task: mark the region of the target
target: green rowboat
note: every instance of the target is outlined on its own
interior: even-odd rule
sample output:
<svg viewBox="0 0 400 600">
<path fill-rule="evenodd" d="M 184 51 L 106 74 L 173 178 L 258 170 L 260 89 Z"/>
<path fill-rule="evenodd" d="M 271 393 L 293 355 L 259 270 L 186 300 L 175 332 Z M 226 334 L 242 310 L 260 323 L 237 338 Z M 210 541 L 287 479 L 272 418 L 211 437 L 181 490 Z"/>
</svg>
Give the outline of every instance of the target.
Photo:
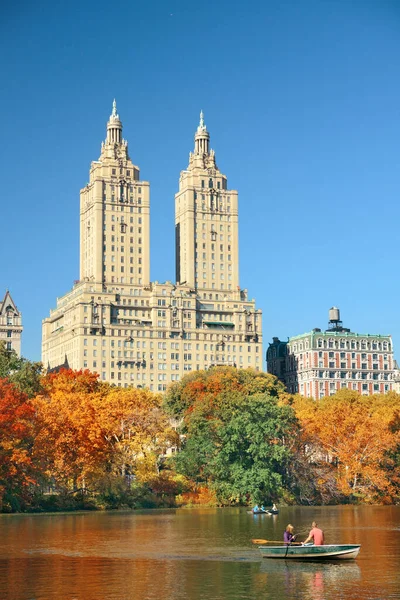
<svg viewBox="0 0 400 600">
<path fill-rule="evenodd" d="M 322 545 L 318 546 L 311 544 L 303 545 L 262 546 L 258 546 L 263 558 L 286 559 L 296 559 L 312 561 L 317 560 L 342 560 L 355 559 L 359 553 L 360 545 L 353 544 L 341 545 Z"/>
</svg>

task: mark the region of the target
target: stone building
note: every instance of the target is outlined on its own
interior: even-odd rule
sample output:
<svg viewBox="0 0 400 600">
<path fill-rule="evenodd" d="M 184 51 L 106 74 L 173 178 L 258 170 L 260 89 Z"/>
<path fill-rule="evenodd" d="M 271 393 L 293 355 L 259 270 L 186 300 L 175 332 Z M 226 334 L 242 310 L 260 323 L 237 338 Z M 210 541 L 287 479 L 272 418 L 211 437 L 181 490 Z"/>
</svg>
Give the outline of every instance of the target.
<svg viewBox="0 0 400 600">
<path fill-rule="evenodd" d="M 3 299 L 0 303 L 0 341 L 4 341 L 8 350 L 14 350 L 21 357 L 21 335 L 23 330 L 22 323 L 22 316 L 13 300 L 9 291 L 7 290 Z"/>
<path fill-rule="evenodd" d="M 362 394 L 387 393 L 393 389 L 394 361 L 391 335 L 369 334 L 360 334 L 343 327 L 338 309 L 334 306 L 329 312 L 329 325 L 326 331 L 316 328 L 309 332 L 289 338 L 287 342 L 274 338 L 267 351 L 267 371 L 282 379 L 290 393 L 299 393 L 308 397 L 319 398 L 331 395 L 342 388 L 354 389 Z"/>
<path fill-rule="evenodd" d="M 238 215 L 237 192 L 228 189 L 226 176 L 216 166 L 215 152 L 209 148 L 209 136 L 202 113 L 195 137 L 194 151 L 190 153 L 188 168 L 181 172 L 178 192 L 175 199 L 176 249 L 176 282 L 150 282 L 150 187 L 148 182 L 141 180 L 139 168 L 130 160 L 127 141 L 122 138 L 122 124 L 114 101 L 99 159 L 91 163 L 89 183 L 80 192 L 80 278 L 66 295 L 57 299 L 57 305 L 43 321 L 42 338 L 42 361 L 51 369 L 67 361 L 72 369 L 86 368 L 99 373 L 101 379 L 123 386 L 147 387 L 155 391 L 164 391 L 169 382 L 177 381 L 185 373 L 218 365 L 234 365 L 240 368 L 253 367 L 260 371 L 262 364 L 262 313 L 239 285 L 238 262 Z"/>
</svg>

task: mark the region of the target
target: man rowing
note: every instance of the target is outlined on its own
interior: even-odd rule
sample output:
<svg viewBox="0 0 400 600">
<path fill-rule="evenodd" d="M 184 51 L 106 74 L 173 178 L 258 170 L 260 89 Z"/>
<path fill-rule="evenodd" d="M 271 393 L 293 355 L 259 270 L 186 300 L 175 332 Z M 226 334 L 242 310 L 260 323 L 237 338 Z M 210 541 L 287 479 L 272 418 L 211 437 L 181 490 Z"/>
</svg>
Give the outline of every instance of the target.
<svg viewBox="0 0 400 600">
<path fill-rule="evenodd" d="M 317 522 L 313 521 L 312 524 L 312 528 L 309 533 L 309 535 L 305 541 L 304 540 L 303 544 L 307 544 L 308 542 L 313 541 L 314 545 L 324 545 L 324 534 L 322 530 L 318 527 Z"/>
</svg>

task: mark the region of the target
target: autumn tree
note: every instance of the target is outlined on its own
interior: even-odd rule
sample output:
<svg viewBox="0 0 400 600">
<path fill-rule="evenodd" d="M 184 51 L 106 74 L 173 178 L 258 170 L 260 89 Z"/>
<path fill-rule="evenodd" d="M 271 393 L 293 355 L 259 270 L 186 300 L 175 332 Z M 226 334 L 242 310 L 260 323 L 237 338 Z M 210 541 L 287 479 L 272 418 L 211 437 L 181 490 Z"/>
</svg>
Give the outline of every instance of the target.
<svg viewBox="0 0 400 600">
<path fill-rule="evenodd" d="M 107 444 L 96 414 L 99 398 L 105 397 L 108 387 L 98 381 L 98 376 L 88 371 L 75 371 L 63 369 L 58 373 L 48 374 L 42 382 L 44 392 L 33 400 L 33 405 L 36 411 L 37 423 L 34 451 L 35 456 L 40 462 L 43 472 L 58 488 L 63 490 L 84 488 L 98 477 L 108 457 Z"/>
<path fill-rule="evenodd" d="M 161 397 L 146 389 L 126 388 L 111 388 L 106 395 L 95 399 L 96 419 L 101 430 L 103 439 L 108 446 L 110 461 L 110 468 L 114 473 L 123 477 L 132 476 L 141 481 L 145 481 L 158 473 L 161 459 L 169 446 L 177 444 L 177 434 L 171 427 L 168 419 L 161 407 Z"/>
<path fill-rule="evenodd" d="M 4 379 L 0 379 L 0 510 L 20 510 L 27 500 L 30 486 L 34 483 L 34 466 L 32 462 L 31 450 L 33 443 L 34 410 L 25 393 L 21 392 L 17 386 Z"/>
<path fill-rule="evenodd" d="M 200 484 L 206 484 L 216 490 L 221 501 L 242 500 L 249 495 L 257 501 L 276 497 L 281 492 L 288 455 L 286 439 L 295 424 L 294 414 L 291 408 L 283 403 L 281 396 L 285 395 L 284 387 L 274 376 L 249 369 L 241 370 L 227 367 L 200 371 L 185 377 L 168 391 L 165 401 L 166 409 L 177 419 L 182 419 L 181 432 L 185 440 L 182 450 L 175 458 L 176 469 Z"/>
<path fill-rule="evenodd" d="M 37 433 L 35 441 L 35 455 L 40 462 L 49 481 L 53 481 L 59 490 L 82 490 L 94 492 L 130 488 L 132 480 L 145 484 L 150 481 L 157 490 L 161 484 L 157 480 L 160 464 L 168 446 L 177 443 L 177 437 L 161 407 L 161 397 L 145 389 L 115 387 L 98 381 L 98 375 L 85 371 L 62 370 L 58 373 L 46 375 L 42 383 L 44 393 L 35 398 L 34 405 L 37 412 Z M 167 489 L 169 485 L 165 472 L 162 477 Z"/>
<path fill-rule="evenodd" d="M 396 426 L 400 407 L 400 396 L 395 395 L 375 396 L 362 396 L 358 393 L 348 390 L 341 390 L 335 395 L 317 401 L 296 397 L 293 406 L 302 427 L 303 442 L 307 445 L 308 460 L 316 466 L 323 464 L 328 465 L 334 473 L 338 491 L 345 497 L 356 495 L 368 501 L 376 501 L 383 498 L 393 498 L 398 492 L 396 488 L 396 472 L 391 481 L 387 476 L 387 470 L 390 463 L 390 455 L 399 445 L 399 432 Z M 319 485 L 325 485 L 326 481 L 322 478 Z"/>
<path fill-rule="evenodd" d="M 230 394 L 235 391 L 242 392 L 245 396 L 257 393 L 265 393 L 272 397 L 281 399 L 287 396 L 285 386 L 274 376 L 268 373 L 257 371 L 253 369 L 237 369 L 233 367 L 215 367 L 207 370 L 193 372 L 186 375 L 179 381 L 170 386 L 165 397 L 164 407 L 170 415 L 177 418 L 181 418 L 184 412 L 200 400 L 208 396 L 217 397 L 225 392 Z"/>
</svg>

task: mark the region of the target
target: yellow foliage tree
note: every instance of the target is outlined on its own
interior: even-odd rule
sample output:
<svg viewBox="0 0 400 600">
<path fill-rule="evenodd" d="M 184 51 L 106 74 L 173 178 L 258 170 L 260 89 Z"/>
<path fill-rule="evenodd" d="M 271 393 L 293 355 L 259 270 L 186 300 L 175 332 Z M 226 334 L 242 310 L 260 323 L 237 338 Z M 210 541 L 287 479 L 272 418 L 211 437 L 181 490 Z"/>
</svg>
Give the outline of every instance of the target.
<svg viewBox="0 0 400 600">
<path fill-rule="evenodd" d="M 102 431 L 103 438 L 107 444 L 112 458 L 111 467 L 114 472 L 122 476 L 134 475 L 136 479 L 143 482 L 158 472 L 160 459 L 165 453 L 168 447 L 178 443 L 176 432 L 171 427 L 167 418 L 161 408 L 161 397 L 145 389 L 126 388 L 111 388 L 105 396 L 95 398 L 96 419 Z"/>
<path fill-rule="evenodd" d="M 400 441 L 399 431 L 392 427 L 400 411 L 400 398 L 397 394 L 381 396 L 362 396 L 358 393 L 348 390 L 342 390 L 333 396 L 316 401 L 299 397 L 294 397 L 293 406 L 302 427 L 303 442 L 307 444 L 310 458 L 313 462 L 328 461 L 336 471 L 337 487 L 346 496 L 357 494 L 370 501 L 393 497 L 397 491 L 392 479 L 388 479 L 386 470 L 389 453 L 395 451 Z"/>
</svg>

